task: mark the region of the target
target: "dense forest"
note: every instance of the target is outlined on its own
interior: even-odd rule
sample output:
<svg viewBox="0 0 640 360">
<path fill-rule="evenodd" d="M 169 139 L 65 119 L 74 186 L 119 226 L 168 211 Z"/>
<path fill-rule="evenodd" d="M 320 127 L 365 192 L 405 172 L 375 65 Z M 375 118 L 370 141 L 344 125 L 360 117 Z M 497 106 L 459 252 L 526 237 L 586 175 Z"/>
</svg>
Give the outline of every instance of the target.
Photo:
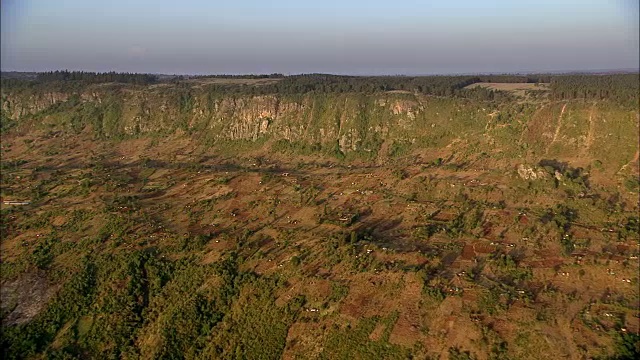
<svg viewBox="0 0 640 360">
<path fill-rule="evenodd" d="M 590 100 L 611 99 L 615 99 L 622 102 L 629 102 L 638 106 L 638 96 L 640 92 L 640 81 L 639 74 L 617 74 L 615 75 L 594 75 L 590 76 L 586 75 L 570 75 L 553 77 L 551 81 L 552 95 L 554 99 L 586 99 Z"/>
</svg>

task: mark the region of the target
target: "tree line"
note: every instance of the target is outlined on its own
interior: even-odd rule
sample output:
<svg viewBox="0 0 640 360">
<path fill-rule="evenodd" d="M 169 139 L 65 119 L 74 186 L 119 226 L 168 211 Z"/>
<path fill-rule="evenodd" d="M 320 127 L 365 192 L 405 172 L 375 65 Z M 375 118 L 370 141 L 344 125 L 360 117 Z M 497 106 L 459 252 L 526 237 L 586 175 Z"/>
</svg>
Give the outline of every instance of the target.
<svg viewBox="0 0 640 360">
<path fill-rule="evenodd" d="M 552 98 L 557 100 L 572 99 L 599 100 L 606 99 L 615 99 L 622 102 L 637 106 L 640 92 L 640 79 L 639 74 L 634 74 L 594 75 L 568 75 L 556 76 L 551 79 Z"/>
<path fill-rule="evenodd" d="M 321 93 L 371 93 L 391 91 L 404 91 L 431 96 L 462 97 L 484 100 L 498 100 L 510 97 L 509 93 L 479 87 L 471 89 L 466 87 L 472 84 L 482 82 L 511 83 L 550 83 L 550 98 L 556 100 L 568 100 L 573 99 L 596 100 L 610 99 L 630 106 L 637 105 L 640 86 L 638 73 L 597 75 L 593 74 L 563 75 L 540 74 L 524 75 L 490 75 L 422 76 L 349 76 L 325 74 L 306 74 L 287 76 L 278 73 L 261 75 L 215 75 L 199 76 L 195 78 L 281 79 L 277 82 L 256 86 L 245 84 L 213 84 L 206 87 L 211 91 L 234 95 L 301 94 L 312 92 Z M 53 71 L 36 74 L 35 80 L 4 78 L 2 82 L 2 88 L 27 88 L 43 86 L 48 88 L 75 89 L 86 84 L 105 83 L 119 83 L 141 85 L 147 85 L 164 81 L 161 76 L 149 74 L 125 73 L 110 72 L 102 73 L 75 71 Z M 183 80 L 194 77 L 169 77 L 173 83 L 189 86 Z"/>
<path fill-rule="evenodd" d="M 112 82 L 138 84 L 143 85 L 156 83 L 158 80 L 158 76 L 151 74 L 130 73 L 108 72 L 101 73 L 80 71 L 70 71 L 64 70 L 62 71 L 55 71 L 38 73 L 35 79 L 36 82 L 40 82 L 75 81 L 89 83 L 107 83 Z"/>
<path fill-rule="evenodd" d="M 501 100 L 512 96 L 507 92 L 478 87 L 474 88 L 466 88 L 472 84 L 482 82 L 507 83 L 550 83 L 550 98 L 556 100 L 582 99 L 587 100 L 612 100 L 630 106 L 637 106 L 640 92 L 639 74 L 631 74 L 618 74 L 598 75 L 594 74 L 562 75 L 539 74 L 535 75 L 488 75 L 466 76 L 345 76 L 325 74 L 306 74 L 283 77 L 280 81 L 260 86 L 221 84 L 211 86 L 210 90 L 236 94 L 263 95 L 276 93 L 287 94 L 301 94 L 310 92 L 325 93 L 371 93 L 391 91 L 404 91 L 433 96 L 473 98 L 479 100 Z"/>
</svg>

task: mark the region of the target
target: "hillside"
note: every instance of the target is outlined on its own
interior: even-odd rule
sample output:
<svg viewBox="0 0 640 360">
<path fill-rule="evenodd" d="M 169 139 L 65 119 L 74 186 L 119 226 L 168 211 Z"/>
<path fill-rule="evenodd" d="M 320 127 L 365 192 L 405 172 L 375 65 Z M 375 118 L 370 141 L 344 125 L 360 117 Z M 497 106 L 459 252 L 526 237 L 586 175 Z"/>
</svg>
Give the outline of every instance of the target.
<svg viewBox="0 0 640 360">
<path fill-rule="evenodd" d="M 544 352 L 550 358 L 606 358 L 636 352 L 640 332 L 638 276 L 638 143 L 639 121 L 637 75 L 594 76 L 375 77 L 366 78 L 313 75 L 293 77 L 197 78 L 162 82 L 150 77 L 94 77 L 51 73 L 36 80 L 2 81 L 2 228 L 1 257 L 3 353 L 6 358 L 275 358 L 350 359 L 355 358 L 534 359 Z"/>
</svg>

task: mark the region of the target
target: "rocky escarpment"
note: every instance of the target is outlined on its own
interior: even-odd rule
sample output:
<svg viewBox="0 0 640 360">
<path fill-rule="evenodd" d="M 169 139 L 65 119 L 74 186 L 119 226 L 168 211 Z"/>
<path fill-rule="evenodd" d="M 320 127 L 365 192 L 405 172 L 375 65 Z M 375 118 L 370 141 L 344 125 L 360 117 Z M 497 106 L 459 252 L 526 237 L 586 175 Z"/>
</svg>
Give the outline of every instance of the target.
<svg viewBox="0 0 640 360">
<path fill-rule="evenodd" d="M 376 151 L 383 139 L 391 133 L 401 137 L 403 133 L 410 134 L 418 117 L 424 109 L 419 100 L 412 95 L 382 94 L 374 97 L 345 94 L 286 96 L 273 95 L 259 96 L 228 96 L 212 93 L 199 88 L 180 89 L 159 87 L 143 89 L 115 88 L 102 89 L 98 87 L 78 93 L 33 93 L 29 94 L 13 93 L 3 94 L 2 111 L 9 118 L 19 121 L 33 115 L 54 116 L 62 112 L 75 113 L 80 118 L 81 125 L 93 125 L 96 131 L 108 137 L 121 136 L 135 136 L 158 133 L 170 133 L 179 129 L 196 134 L 211 141 L 226 140 L 242 140 L 255 141 L 262 138 L 319 144 L 324 147 L 338 146 L 343 153 L 354 151 Z"/>
<path fill-rule="evenodd" d="M 62 92 L 44 92 L 46 93 L 24 94 L 3 94 L 2 101 L 2 110 L 9 118 L 18 119 L 24 116 L 37 113 L 46 109 L 54 105 L 54 104 L 64 102 L 68 100 L 70 94 Z"/>
<path fill-rule="evenodd" d="M 505 99 L 501 101 L 482 101 L 463 98 L 426 96 L 407 92 L 347 93 L 334 92 L 274 93 L 266 95 L 252 95 L 251 90 L 227 90 L 195 84 L 160 84 L 149 86 L 139 86 L 119 84 L 98 84 L 77 88 L 42 88 L 2 89 L 2 115 L 17 124 L 26 123 L 46 129 L 67 129 L 77 132 L 89 128 L 101 139 L 184 134 L 208 146 L 230 142 L 286 142 L 291 149 L 305 148 L 341 156 L 352 153 L 371 158 L 380 155 L 401 155 L 417 149 L 428 149 L 447 152 L 459 158 L 490 157 L 493 162 L 502 159 L 520 159 L 535 163 L 544 158 L 567 159 L 584 167 L 595 161 L 612 171 L 617 171 L 630 162 L 637 150 L 638 112 L 611 102 L 559 101 L 527 102 Z M 521 170 L 523 178 L 532 178 L 531 172 Z M 620 145 L 613 152 L 612 141 Z M 553 142 L 548 137 L 549 133 L 553 134 Z"/>
</svg>

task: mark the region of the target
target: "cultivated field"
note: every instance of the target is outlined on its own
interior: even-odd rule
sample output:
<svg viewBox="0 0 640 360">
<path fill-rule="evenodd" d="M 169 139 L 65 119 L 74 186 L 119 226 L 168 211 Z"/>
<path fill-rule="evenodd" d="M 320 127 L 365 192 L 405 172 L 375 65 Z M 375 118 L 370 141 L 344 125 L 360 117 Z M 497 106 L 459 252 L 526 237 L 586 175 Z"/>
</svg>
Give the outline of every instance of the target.
<svg viewBox="0 0 640 360">
<path fill-rule="evenodd" d="M 187 80 L 188 83 L 191 83 L 203 85 L 250 85 L 255 86 L 272 84 L 277 82 L 282 79 L 276 78 L 252 79 L 230 78 L 196 78 L 194 79 Z"/>
<path fill-rule="evenodd" d="M 549 84 L 545 83 L 504 83 L 482 82 L 467 85 L 466 89 L 472 89 L 478 87 L 485 88 L 491 90 L 505 91 L 517 96 L 525 97 L 528 91 L 549 91 Z"/>
</svg>

